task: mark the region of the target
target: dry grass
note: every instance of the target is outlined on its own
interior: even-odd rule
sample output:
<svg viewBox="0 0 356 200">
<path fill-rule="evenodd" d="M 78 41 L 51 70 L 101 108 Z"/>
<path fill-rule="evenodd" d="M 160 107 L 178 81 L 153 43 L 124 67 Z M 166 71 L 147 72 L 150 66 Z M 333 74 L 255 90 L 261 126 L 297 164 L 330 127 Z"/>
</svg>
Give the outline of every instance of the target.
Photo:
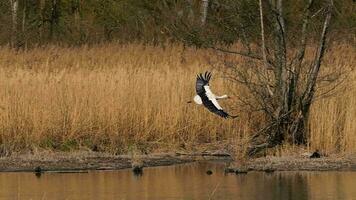
<svg viewBox="0 0 356 200">
<path fill-rule="evenodd" d="M 64 150 L 72 148 L 97 146 L 99 150 L 114 152 L 121 152 L 129 149 L 133 144 L 143 148 L 169 148 L 179 146 L 189 147 L 198 142 L 207 142 L 231 138 L 239 132 L 244 121 L 226 121 L 209 114 L 206 110 L 185 102 L 191 99 L 195 91 L 194 84 L 196 73 L 207 69 L 205 56 L 210 53 L 189 50 L 182 52 L 182 47 L 168 47 L 164 49 L 139 45 L 119 46 L 112 45 L 92 48 L 70 49 L 53 48 L 39 49 L 17 54 L 7 49 L 1 49 L 0 80 L 0 104 L 2 108 L 0 123 L 1 144 L 8 149 L 15 150 L 38 148 L 58 148 Z M 214 76 L 214 87 L 220 91 L 224 91 L 222 79 Z"/>
<path fill-rule="evenodd" d="M 14 52 L 6 48 L 0 49 L 0 152 L 24 151 L 42 149 L 71 150 L 81 148 L 93 148 L 112 153 L 121 153 L 129 151 L 133 146 L 143 151 L 155 151 L 161 149 L 194 148 L 195 144 L 225 140 L 238 141 L 250 132 L 253 123 L 241 112 L 239 120 L 225 120 L 208 113 L 206 109 L 185 102 L 191 99 L 195 92 L 194 83 L 196 73 L 211 69 L 207 62 L 207 58 L 213 61 L 218 59 L 215 52 L 191 49 L 184 49 L 180 46 L 169 46 L 162 48 L 132 44 L 130 45 L 109 45 L 92 47 L 68 48 L 48 47 L 44 49 L 40 48 L 25 52 Z M 347 90 L 335 96 L 317 101 L 313 106 L 311 118 L 311 147 L 334 151 L 336 146 L 340 151 L 356 151 L 356 83 L 355 79 L 356 73 L 352 72 L 347 81 Z M 327 66 L 339 67 L 339 65 L 355 65 L 354 48 L 342 45 L 337 51 L 329 52 L 325 62 Z M 212 86 L 218 94 L 228 93 L 229 88 L 218 72 L 214 71 Z M 234 105 L 234 100 L 224 100 L 223 105 L 229 112 Z"/>
<path fill-rule="evenodd" d="M 311 124 L 310 123 L 311 137 L 311 145 L 315 148 L 321 149 L 330 153 L 341 152 L 356 152 L 356 67 L 356 48 L 348 45 L 338 45 L 332 52 L 328 52 L 324 63 L 326 68 L 337 70 L 350 69 L 347 73 L 342 84 L 333 91 L 332 94 L 324 98 L 317 99 L 313 105 L 310 118 Z"/>
</svg>

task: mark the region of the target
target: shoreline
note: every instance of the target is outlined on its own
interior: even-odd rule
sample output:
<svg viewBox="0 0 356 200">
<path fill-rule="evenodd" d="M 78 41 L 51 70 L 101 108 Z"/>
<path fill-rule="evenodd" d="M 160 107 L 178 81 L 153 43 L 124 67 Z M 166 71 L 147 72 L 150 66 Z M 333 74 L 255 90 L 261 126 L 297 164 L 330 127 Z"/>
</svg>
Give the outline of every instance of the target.
<svg viewBox="0 0 356 200">
<path fill-rule="evenodd" d="M 132 167 L 132 159 L 127 155 L 121 155 L 115 156 L 102 153 L 87 152 L 85 153 L 79 153 L 75 154 L 69 153 L 50 153 L 51 157 L 40 155 L 24 155 L 5 157 L 0 157 L 0 172 L 36 172 L 36 168 L 40 167 L 41 172 L 58 172 L 92 170 L 113 170 L 128 169 Z M 179 158 L 171 154 L 154 154 L 150 155 L 138 156 L 142 163 L 143 167 L 165 166 L 167 165 L 180 164 L 194 161 L 193 159 L 186 157 Z"/>
<path fill-rule="evenodd" d="M 57 153 L 46 153 L 18 155 L 0 158 L 0 172 L 35 172 L 36 168 L 40 167 L 41 172 L 60 172 L 64 173 L 69 172 L 78 173 L 91 170 L 113 170 L 128 169 L 132 167 L 132 163 L 139 161 L 143 167 L 148 167 L 165 166 L 202 161 L 219 161 L 227 164 L 228 168 L 236 170 L 235 163 L 230 157 L 218 155 L 184 154 L 174 153 L 163 153 L 138 156 L 133 160 L 129 155 L 120 155 L 116 156 L 102 153 L 92 152 L 79 152 L 67 153 L 59 152 Z M 251 159 L 246 162 L 243 168 L 249 171 L 264 171 L 268 170 L 279 171 L 356 171 L 356 155 L 351 155 L 345 156 L 331 155 L 331 156 L 313 159 L 299 156 L 288 156 L 276 157 L 270 156 Z"/>
</svg>

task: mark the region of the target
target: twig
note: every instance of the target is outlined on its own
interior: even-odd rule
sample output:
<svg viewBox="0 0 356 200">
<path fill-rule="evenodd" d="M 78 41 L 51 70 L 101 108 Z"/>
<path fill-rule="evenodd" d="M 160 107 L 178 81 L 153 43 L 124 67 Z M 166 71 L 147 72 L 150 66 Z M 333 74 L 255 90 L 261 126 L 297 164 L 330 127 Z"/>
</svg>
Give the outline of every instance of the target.
<svg viewBox="0 0 356 200">
<path fill-rule="evenodd" d="M 220 182 L 218 183 L 217 184 L 212 192 L 209 197 L 209 200 L 211 200 L 212 199 L 214 195 L 221 183 Z"/>
<path fill-rule="evenodd" d="M 224 53 L 228 53 L 240 55 L 246 57 L 257 60 L 262 60 L 262 57 L 258 55 L 247 52 L 234 51 L 220 48 L 218 47 L 211 46 L 207 47 L 210 48 L 214 50 L 220 51 Z"/>
</svg>

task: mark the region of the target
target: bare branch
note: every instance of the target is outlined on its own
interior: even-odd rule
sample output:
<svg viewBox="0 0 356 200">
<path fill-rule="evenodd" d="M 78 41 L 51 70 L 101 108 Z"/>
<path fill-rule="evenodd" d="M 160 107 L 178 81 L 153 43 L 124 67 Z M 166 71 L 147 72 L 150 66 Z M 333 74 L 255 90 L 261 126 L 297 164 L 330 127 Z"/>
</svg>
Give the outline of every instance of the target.
<svg viewBox="0 0 356 200">
<path fill-rule="evenodd" d="M 291 79 L 289 85 L 289 95 L 288 95 L 291 100 L 287 103 L 289 104 L 293 104 L 295 100 L 295 98 L 294 98 L 296 94 L 299 81 L 299 78 L 302 64 L 304 59 L 306 47 L 307 33 L 307 29 L 309 24 L 310 18 L 310 10 L 314 0 L 309 0 L 309 1 L 307 5 L 304 10 L 303 22 L 302 26 L 301 37 L 301 45 L 296 55 L 292 60 L 290 65 L 291 75 Z M 296 65 L 294 62 L 297 61 Z"/>
<path fill-rule="evenodd" d="M 262 60 L 262 57 L 256 54 L 250 52 L 246 52 L 234 51 L 230 50 L 217 47 L 211 46 L 207 47 L 224 53 L 226 53 L 235 54 L 246 57 L 257 60 Z"/>
<path fill-rule="evenodd" d="M 268 68 L 267 58 L 266 53 L 266 48 L 265 43 L 264 30 L 263 13 L 262 4 L 262 0 L 259 0 L 260 17 L 261 34 L 262 46 L 263 62 L 266 69 Z"/>
<path fill-rule="evenodd" d="M 329 3 L 327 7 L 327 11 L 320 40 L 317 54 L 316 55 L 309 79 L 307 81 L 307 85 L 305 91 L 303 95 L 303 104 L 304 106 L 310 104 L 314 95 L 314 92 L 317 79 L 320 68 L 321 62 L 324 55 L 325 49 L 326 37 L 330 23 L 332 14 L 333 2 L 332 0 L 329 0 Z"/>
<path fill-rule="evenodd" d="M 263 58 L 263 62 L 265 69 L 272 69 L 268 67 L 271 66 L 267 64 L 269 64 L 267 60 L 266 50 L 265 39 L 264 26 L 263 13 L 262 0 L 259 0 L 260 19 L 261 32 L 262 50 Z M 268 83 L 266 85 L 267 92 L 268 91 L 269 96 L 273 96 L 274 94 L 271 89 Z M 267 75 L 268 77 L 268 73 L 267 71 Z M 268 78 L 267 79 L 268 81 Z"/>
<path fill-rule="evenodd" d="M 323 8 L 320 9 L 311 16 L 310 18 L 314 18 L 316 16 L 323 10 L 325 9 Z"/>
<path fill-rule="evenodd" d="M 301 38 L 301 46 L 298 52 L 296 57 L 294 58 L 298 59 L 298 65 L 300 66 L 304 58 L 306 45 L 307 32 L 307 28 L 309 23 L 310 17 L 310 10 L 312 3 L 313 5 L 314 0 L 309 0 L 309 2 L 304 11 L 303 23 L 302 27 Z M 290 64 L 293 65 L 293 63 Z"/>
</svg>

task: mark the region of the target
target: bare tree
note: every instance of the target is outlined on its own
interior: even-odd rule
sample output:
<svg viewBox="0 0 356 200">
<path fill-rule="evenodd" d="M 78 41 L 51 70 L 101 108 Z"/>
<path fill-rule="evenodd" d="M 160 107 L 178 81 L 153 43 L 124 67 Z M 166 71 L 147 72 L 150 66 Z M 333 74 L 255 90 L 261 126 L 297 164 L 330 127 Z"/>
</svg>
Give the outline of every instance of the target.
<svg viewBox="0 0 356 200">
<path fill-rule="evenodd" d="M 249 155 L 253 155 L 263 149 L 273 147 L 287 141 L 296 144 L 307 144 L 308 132 L 307 126 L 310 107 L 315 95 L 318 77 L 326 46 L 327 35 L 332 16 L 333 4 L 333 0 L 325 0 L 325 4 L 318 12 L 323 19 L 321 26 L 321 32 L 315 53 L 315 57 L 311 60 L 305 58 L 305 54 L 307 45 L 307 39 L 310 32 L 310 25 L 314 0 L 309 0 L 305 3 L 302 20 L 300 27 L 301 32 L 288 35 L 283 9 L 284 7 L 282 0 L 270 1 L 263 1 L 259 1 L 261 39 L 260 48 L 260 52 L 257 48 L 254 53 L 249 46 L 245 46 L 246 50 L 239 51 L 235 51 L 213 47 L 214 49 L 222 51 L 226 53 L 231 53 L 246 57 L 250 59 L 246 66 L 238 66 L 231 62 L 226 62 L 228 78 L 244 85 L 248 90 L 251 96 L 239 99 L 245 104 L 250 107 L 250 110 L 259 111 L 264 114 L 266 123 L 262 125 L 251 138 L 251 145 L 248 151 Z M 264 24 L 264 18 L 266 11 L 269 15 L 269 22 L 274 25 L 270 27 L 267 39 Z M 319 22 L 315 20 L 315 25 Z M 299 42 L 295 42 L 298 38 Z"/>
</svg>

